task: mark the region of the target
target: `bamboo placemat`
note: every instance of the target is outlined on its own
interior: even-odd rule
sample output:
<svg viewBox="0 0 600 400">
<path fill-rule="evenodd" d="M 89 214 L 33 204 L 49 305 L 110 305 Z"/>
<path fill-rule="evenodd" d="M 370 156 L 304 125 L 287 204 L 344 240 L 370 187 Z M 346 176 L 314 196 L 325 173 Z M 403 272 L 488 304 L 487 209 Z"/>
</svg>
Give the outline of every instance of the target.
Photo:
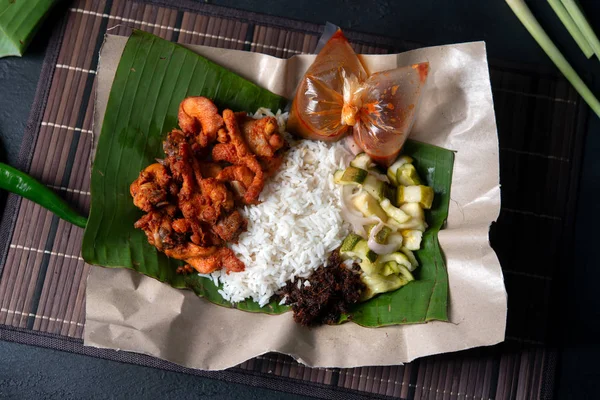
<svg viewBox="0 0 600 400">
<path fill-rule="evenodd" d="M 587 110 L 572 87 L 560 76 L 492 62 L 491 75 L 500 140 L 502 207 L 500 219 L 491 227 L 491 241 L 503 265 L 509 302 L 507 341 L 501 345 L 426 358 L 401 366 L 342 369 L 310 369 L 285 356 L 270 353 L 223 372 L 195 371 L 142 355 L 83 347 L 81 338 L 84 326 L 85 279 L 89 268 L 79 256 L 83 230 L 64 222 L 31 202 L 10 196 L 2 218 L 0 239 L 3 261 L 0 267 L 0 339 L 20 342 L 285 391 L 326 398 L 399 397 L 409 399 L 531 399 L 552 398 L 556 358 L 553 344 L 551 310 L 558 299 L 554 279 L 572 250 L 573 217 Z M 314 51 L 322 26 L 185 1 L 177 2 L 177 9 L 169 7 L 166 1 L 76 0 L 51 38 L 37 93 L 23 141 L 19 167 L 46 183 L 83 212 L 88 212 L 92 117 L 98 56 L 105 32 L 126 35 L 130 27 L 139 28 L 176 42 L 255 51 L 282 57 Z M 347 31 L 349 37 L 358 53 L 393 53 L 415 48 L 416 44 Z"/>
</svg>

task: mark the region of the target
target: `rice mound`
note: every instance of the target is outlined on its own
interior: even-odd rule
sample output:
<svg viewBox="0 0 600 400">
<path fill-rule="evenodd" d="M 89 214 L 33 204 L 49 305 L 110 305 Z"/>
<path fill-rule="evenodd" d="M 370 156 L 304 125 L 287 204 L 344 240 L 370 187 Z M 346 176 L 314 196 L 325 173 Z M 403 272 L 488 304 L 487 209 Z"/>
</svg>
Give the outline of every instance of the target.
<svg viewBox="0 0 600 400">
<path fill-rule="evenodd" d="M 284 161 L 276 175 L 268 179 L 259 199 L 261 204 L 245 207 L 241 212 L 248 221 L 248 230 L 241 235 L 238 243 L 230 246 L 246 267 L 245 271 L 227 274 L 220 271 L 210 274 L 215 283 L 223 285 L 219 292 L 224 299 L 235 303 L 251 297 L 262 307 L 268 303 L 271 296 L 285 285 L 286 281 L 299 277 L 305 278 L 326 261 L 328 254 L 339 246 L 350 230 L 341 217 L 341 208 L 338 192 L 333 181 L 333 174 L 337 168 L 344 168 L 351 156 L 341 142 L 328 143 L 308 140 L 297 141 L 283 133 L 291 147 L 285 155 Z M 275 115 L 268 110 L 260 109 L 253 117 L 258 118 L 267 115 L 277 117 L 282 132 L 287 115 L 279 112 Z"/>
</svg>

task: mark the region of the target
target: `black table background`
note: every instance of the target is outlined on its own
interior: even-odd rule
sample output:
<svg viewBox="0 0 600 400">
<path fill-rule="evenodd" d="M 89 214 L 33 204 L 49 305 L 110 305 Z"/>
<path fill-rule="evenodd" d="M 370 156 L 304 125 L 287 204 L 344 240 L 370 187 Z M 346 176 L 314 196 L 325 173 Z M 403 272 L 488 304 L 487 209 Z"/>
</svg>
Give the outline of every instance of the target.
<svg viewBox="0 0 600 400">
<path fill-rule="evenodd" d="M 330 21 L 344 28 L 432 45 L 481 40 L 486 41 L 489 59 L 510 61 L 553 70 L 554 66 L 502 0 L 453 0 L 387 1 L 327 0 L 319 1 L 297 0 L 217 0 L 210 3 L 321 24 Z M 103 397 L 148 398 L 183 397 L 267 399 L 282 398 L 281 393 L 104 360 L 12 343 L 0 342 L 0 398 L 99 398 Z M 557 381 L 558 398 L 584 399 L 598 396 L 600 389 L 598 360 L 600 356 L 600 300 L 596 294 L 600 275 L 600 262 L 595 250 L 600 224 L 600 205 L 595 196 L 600 193 L 600 120 L 591 113 L 580 184 L 574 253 L 571 261 L 565 264 L 560 290 L 563 299 L 562 307 L 556 310 L 557 345 L 562 349 Z M 0 59 L 0 160 L 14 164 L 17 159 L 22 137 L 36 89 L 48 37 L 52 26 L 66 10 L 68 3 L 63 0 L 48 19 L 23 58 Z M 545 0 L 529 0 L 530 6 L 551 37 L 596 94 L 600 97 L 600 60 L 586 60 L 554 14 Z M 600 35 L 600 0 L 579 0 L 589 19 Z M 0 208 L 4 205 L 5 196 L 0 194 Z M 285 398 L 302 398 L 286 394 Z"/>
</svg>

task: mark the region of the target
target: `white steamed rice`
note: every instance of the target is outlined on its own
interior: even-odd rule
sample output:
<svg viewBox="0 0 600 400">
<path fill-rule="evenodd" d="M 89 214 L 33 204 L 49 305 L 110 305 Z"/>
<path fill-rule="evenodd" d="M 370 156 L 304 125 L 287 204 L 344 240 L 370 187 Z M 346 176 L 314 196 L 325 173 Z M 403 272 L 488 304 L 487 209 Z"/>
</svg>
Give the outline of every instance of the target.
<svg viewBox="0 0 600 400">
<path fill-rule="evenodd" d="M 248 231 L 241 235 L 238 243 L 230 246 L 246 267 L 245 271 L 227 274 L 219 270 L 211 275 L 215 283 L 222 283 L 222 289 L 218 292 L 226 299 L 235 303 L 251 297 L 262 306 L 267 304 L 271 296 L 289 280 L 293 280 L 297 277 L 305 278 L 326 261 L 327 255 L 338 246 L 349 231 L 341 216 L 341 209 L 338 192 L 333 181 L 333 174 L 336 169 L 344 167 L 351 155 L 340 142 L 328 143 L 306 140 L 294 141 L 286 133 L 286 138 L 291 146 L 278 173 L 268 180 L 261 194 L 259 205 L 245 207 L 241 212 L 248 220 Z M 278 112 L 276 116 L 282 130 L 288 115 Z M 274 114 L 262 108 L 255 114 L 255 118 Z"/>
</svg>

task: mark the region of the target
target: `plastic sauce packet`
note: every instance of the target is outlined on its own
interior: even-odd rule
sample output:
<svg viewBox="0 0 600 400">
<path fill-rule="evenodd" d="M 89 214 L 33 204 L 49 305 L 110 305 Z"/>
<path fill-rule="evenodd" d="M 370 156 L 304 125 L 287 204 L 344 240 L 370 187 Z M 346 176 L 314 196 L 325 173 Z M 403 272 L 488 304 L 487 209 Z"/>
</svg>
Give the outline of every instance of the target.
<svg viewBox="0 0 600 400">
<path fill-rule="evenodd" d="M 409 134 L 415 119 L 422 89 L 426 82 L 430 65 L 426 62 L 376 73 L 369 76 L 357 56 L 339 28 L 324 45 L 300 82 L 291 108 L 288 129 L 307 139 L 330 141 L 339 140 L 352 130 L 356 143 L 373 159 L 380 164 L 387 166 L 393 162 Z"/>
</svg>

